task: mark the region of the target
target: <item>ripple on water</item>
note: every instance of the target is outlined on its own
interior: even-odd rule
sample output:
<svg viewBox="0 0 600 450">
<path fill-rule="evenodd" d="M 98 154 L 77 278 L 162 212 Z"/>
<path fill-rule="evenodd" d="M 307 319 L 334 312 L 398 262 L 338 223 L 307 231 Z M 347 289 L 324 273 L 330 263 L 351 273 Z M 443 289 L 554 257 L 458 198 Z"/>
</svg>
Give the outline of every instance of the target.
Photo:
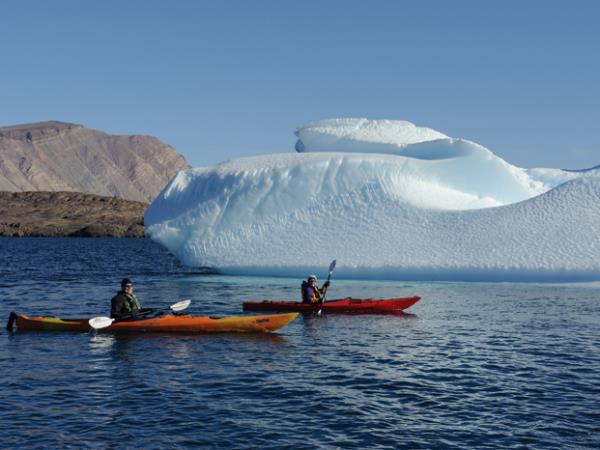
<svg viewBox="0 0 600 450">
<path fill-rule="evenodd" d="M 359 282 L 334 280 L 330 296 L 384 297 L 419 294 L 424 298 L 405 315 L 302 317 L 275 335 L 99 335 L 76 333 L 5 333 L 0 341 L 3 399 L 0 417 L 4 448 L 293 448 L 406 449 L 457 448 L 600 448 L 600 388 L 600 305 L 597 287 L 494 284 Z M 104 314 L 121 276 L 134 277 L 137 293 L 146 305 L 164 305 L 167 300 L 192 298 L 191 313 L 218 315 L 241 314 L 241 300 L 264 297 L 264 285 L 273 298 L 296 296 L 298 280 L 207 276 L 180 266 L 173 257 L 147 240 L 0 240 L 0 303 L 5 318 L 10 311 L 68 316 Z"/>
</svg>

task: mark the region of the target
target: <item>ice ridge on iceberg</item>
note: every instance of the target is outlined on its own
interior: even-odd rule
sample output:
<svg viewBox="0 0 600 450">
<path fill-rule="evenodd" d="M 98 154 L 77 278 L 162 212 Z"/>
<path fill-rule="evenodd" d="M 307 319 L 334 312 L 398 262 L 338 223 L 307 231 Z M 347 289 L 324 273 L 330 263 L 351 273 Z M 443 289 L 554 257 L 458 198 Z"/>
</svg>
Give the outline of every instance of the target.
<svg viewBox="0 0 600 450">
<path fill-rule="evenodd" d="M 145 212 L 146 233 L 165 246 L 185 264 L 213 268 L 229 274 L 286 275 L 300 276 L 337 258 L 336 276 L 400 279 L 483 280 L 567 280 L 600 279 L 600 244 L 597 237 L 600 220 L 600 171 L 568 172 L 555 169 L 523 169 L 511 165 L 483 147 L 470 141 L 450 138 L 431 129 L 419 129 L 408 122 L 358 119 L 339 119 L 314 123 L 296 130 L 302 152 L 242 158 L 212 166 L 178 173 Z"/>
<path fill-rule="evenodd" d="M 295 148 L 298 152 L 311 151 L 337 151 L 348 152 L 355 151 L 363 153 L 387 153 L 396 146 L 400 152 L 402 147 L 413 144 L 444 139 L 448 139 L 446 135 L 430 128 L 418 127 L 408 121 L 388 120 L 376 120 L 346 118 L 324 120 L 310 123 L 298 128 L 295 133 L 298 138 Z"/>
</svg>

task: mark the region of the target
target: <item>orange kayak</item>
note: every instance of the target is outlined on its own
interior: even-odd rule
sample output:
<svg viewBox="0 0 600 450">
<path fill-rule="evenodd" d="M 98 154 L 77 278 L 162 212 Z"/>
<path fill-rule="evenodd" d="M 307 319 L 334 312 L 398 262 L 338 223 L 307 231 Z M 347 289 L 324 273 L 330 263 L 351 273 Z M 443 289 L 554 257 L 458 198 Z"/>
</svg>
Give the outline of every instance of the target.
<svg viewBox="0 0 600 450">
<path fill-rule="evenodd" d="M 97 330 L 101 332 L 178 332 L 201 333 L 232 332 L 272 332 L 285 326 L 296 318 L 298 313 L 279 314 L 248 316 L 234 316 L 217 318 L 205 316 L 179 315 L 166 314 L 157 317 L 115 322 L 108 327 Z M 59 331 L 91 331 L 88 319 L 64 319 L 53 317 L 31 317 L 11 313 L 7 327 L 11 331 L 15 322 L 18 330 Z"/>
</svg>

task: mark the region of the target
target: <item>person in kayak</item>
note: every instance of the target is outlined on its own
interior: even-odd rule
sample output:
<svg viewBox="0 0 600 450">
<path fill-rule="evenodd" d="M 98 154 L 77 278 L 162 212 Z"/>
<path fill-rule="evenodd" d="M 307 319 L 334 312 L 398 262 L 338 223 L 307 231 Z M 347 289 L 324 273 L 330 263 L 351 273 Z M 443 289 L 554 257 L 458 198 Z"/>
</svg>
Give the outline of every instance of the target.
<svg viewBox="0 0 600 450">
<path fill-rule="evenodd" d="M 306 281 L 303 281 L 301 286 L 302 298 L 302 303 L 311 304 L 316 304 L 322 302 L 326 291 L 329 286 L 329 281 L 326 281 L 321 288 L 318 287 L 317 282 L 317 277 L 314 275 L 309 275 Z"/>
<path fill-rule="evenodd" d="M 111 301 L 111 317 L 116 319 L 125 318 L 134 318 L 144 312 L 138 299 L 133 292 L 133 282 L 128 278 L 124 278 L 121 283 L 121 289 Z"/>
</svg>

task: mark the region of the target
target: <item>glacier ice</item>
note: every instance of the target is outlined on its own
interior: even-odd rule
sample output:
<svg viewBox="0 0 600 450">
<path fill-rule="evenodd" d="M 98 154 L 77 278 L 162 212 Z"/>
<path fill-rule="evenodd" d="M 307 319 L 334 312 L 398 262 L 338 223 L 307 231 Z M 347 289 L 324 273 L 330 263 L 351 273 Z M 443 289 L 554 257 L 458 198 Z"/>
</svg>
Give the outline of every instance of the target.
<svg viewBox="0 0 600 450">
<path fill-rule="evenodd" d="M 413 144 L 449 138 L 446 135 L 430 128 L 418 127 L 408 121 L 390 120 L 374 120 L 350 118 L 324 120 L 310 123 L 298 128 L 295 133 L 298 138 L 295 148 L 298 152 L 311 151 L 334 151 L 349 152 L 354 151 L 362 153 L 394 153 L 394 146 L 399 154 L 403 147 Z"/>
<path fill-rule="evenodd" d="M 150 206 L 145 214 L 146 234 L 169 249 L 186 265 L 208 267 L 230 274 L 283 275 L 302 276 L 337 259 L 336 276 L 366 278 L 449 280 L 577 280 L 600 279 L 600 169 L 575 172 L 556 169 L 526 169 L 512 166 L 481 145 L 462 139 L 455 139 L 428 128 L 421 128 L 405 121 L 354 119 L 334 119 L 311 123 L 296 130 L 298 152 L 241 158 L 212 166 L 179 172 Z"/>
</svg>

